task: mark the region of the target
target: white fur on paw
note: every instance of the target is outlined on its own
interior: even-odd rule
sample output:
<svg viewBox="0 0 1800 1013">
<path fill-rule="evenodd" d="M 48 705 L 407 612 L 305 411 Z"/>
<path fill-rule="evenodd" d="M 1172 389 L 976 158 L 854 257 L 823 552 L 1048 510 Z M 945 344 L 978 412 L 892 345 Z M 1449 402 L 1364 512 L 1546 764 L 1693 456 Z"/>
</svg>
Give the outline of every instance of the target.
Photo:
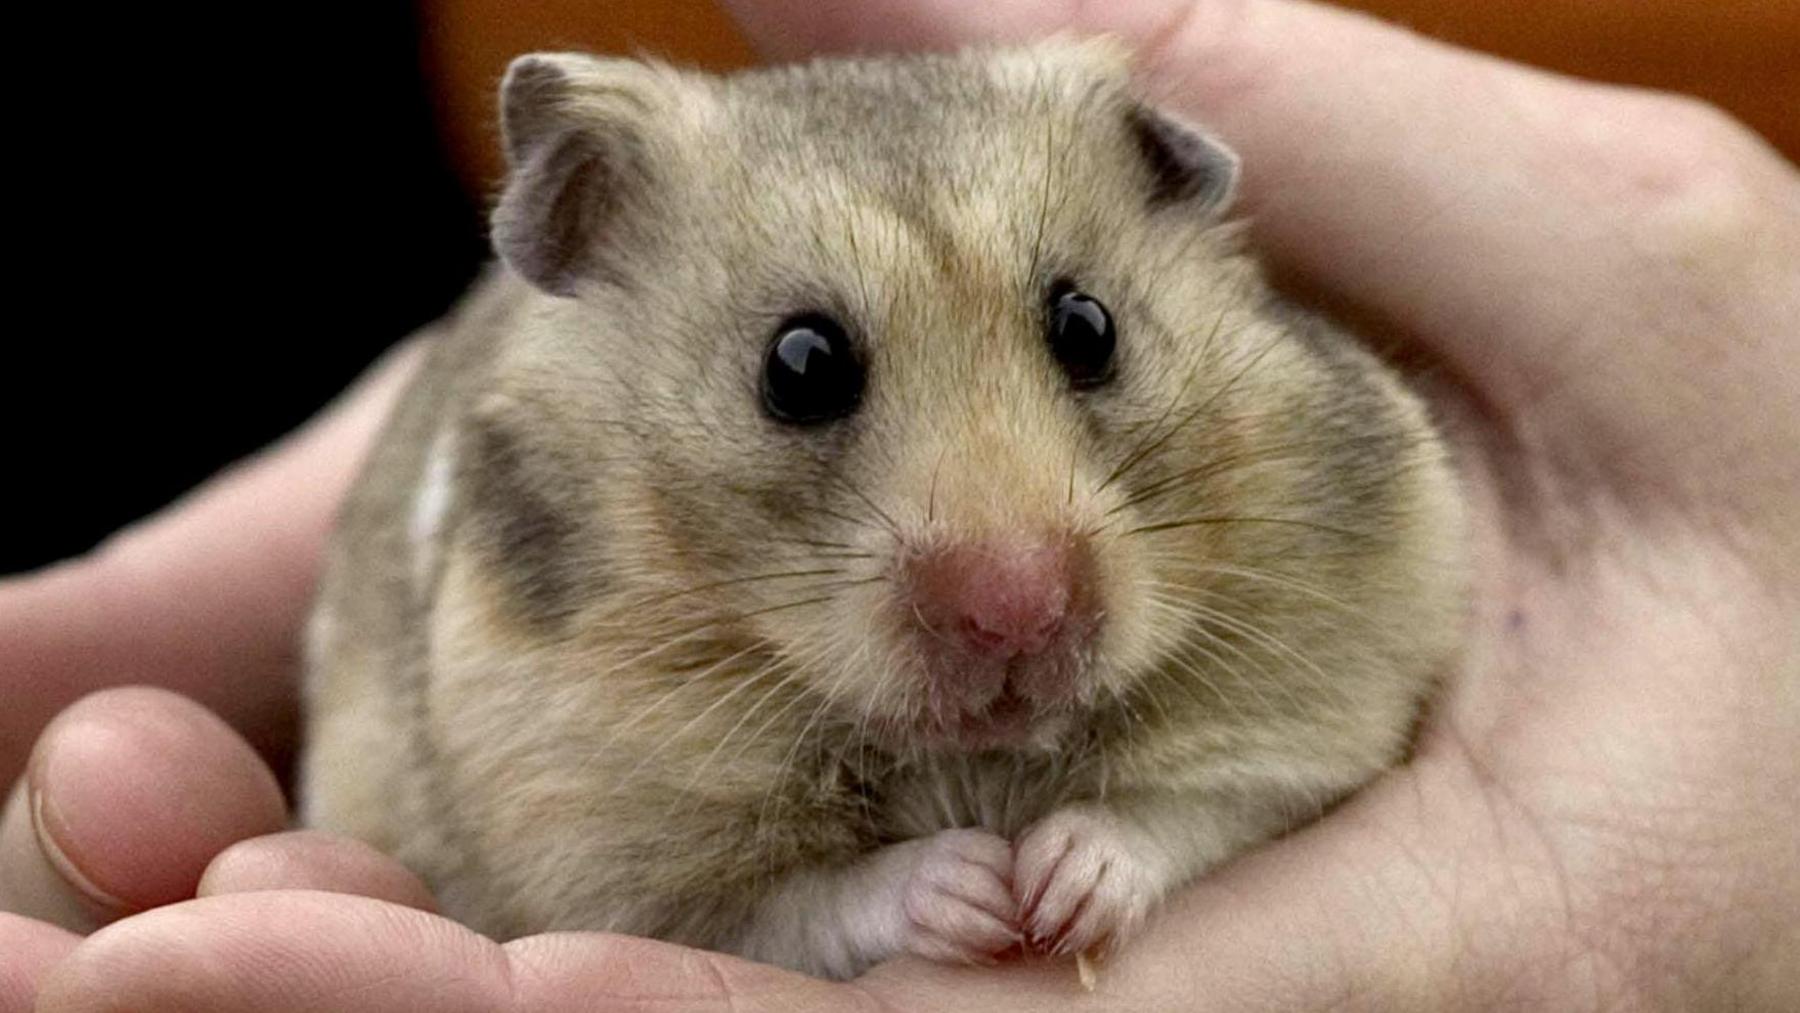
<svg viewBox="0 0 1800 1013">
<path fill-rule="evenodd" d="M 1011 884 L 1013 849 L 1006 840 L 981 830 L 956 829 L 943 831 L 921 841 L 901 897 L 907 922 L 906 950 L 914 954 L 939 961 L 987 964 L 1021 940 Z"/>
<path fill-rule="evenodd" d="M 1025 938 L 1035 951 L 1057 955 L 1087 952 L 1099 945 L 1110 951 L 1138 930 L 1164 892 L 1156 854 L 1145 836 L 1102 810 L 1074 808 L 1057 811 L 1026 831 L 1018 846 L 1014 869 L 1016 895 Z"/>
</svg>

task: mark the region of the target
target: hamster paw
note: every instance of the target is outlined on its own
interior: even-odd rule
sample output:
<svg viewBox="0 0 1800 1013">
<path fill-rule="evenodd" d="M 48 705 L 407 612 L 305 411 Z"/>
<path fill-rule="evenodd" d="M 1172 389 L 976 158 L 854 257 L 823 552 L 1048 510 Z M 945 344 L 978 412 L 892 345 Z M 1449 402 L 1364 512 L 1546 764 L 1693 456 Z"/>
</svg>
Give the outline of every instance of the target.
<svg viewBox="0 0 1800 1013">
<path fill-rule="evenodd" d="M 937 961 L 990 964 L 1003 952 L 1019 944 L 1021 937 L 1011 885 L 1013 860 L 1012 847 L 1006 840 L 981 830 L 951 829 L 924 839 L 901 895 L 907 926 L 906 951 Z"/>
<path fill-rule="evenodd" d="M 1020 840 L 1014 867 L 1014 888 L 1026 940 L 1034 951 L 1052 955 L 1078 954 L 1099 947 L 1110 951 L 1140 928 L 1163 893 L 1162 877 L 1158 875 L 1149 842 L 1118 818 L 1098 809 L 1070 808 L 1055 812 L 1027 830 Z"/>
</svg>

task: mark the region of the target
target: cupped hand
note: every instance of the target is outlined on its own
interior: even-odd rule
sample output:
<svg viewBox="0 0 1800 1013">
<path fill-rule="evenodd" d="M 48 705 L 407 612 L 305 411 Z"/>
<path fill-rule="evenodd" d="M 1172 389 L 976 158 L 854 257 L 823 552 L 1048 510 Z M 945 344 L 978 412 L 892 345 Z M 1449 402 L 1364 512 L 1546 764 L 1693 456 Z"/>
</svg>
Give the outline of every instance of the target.
<svg viewBox="0 0 1800 1013">
<path fill-rule="evenodd" d="M 1147 93 L 1213 127 L 1242 153 L 1255 240 L 1288 280 L 1418 352 L 1474 500 L 1479 593 L 1466 656 L 1427 723 L 1414 758 L 1317 824 L 1256 852 L 1187 889 L 1084 995 L 1066 965 L 1026 964 L 980 971 L 900 961 L 840 986 L 662 944 L 597 935 L 549 935 L 497 946 L 371 885 L 369 866 L 312 866 L 277 851 L 260 879 L 215 881 L 204 898 L 135 914 L 82 941 L 15 918 L 0 929 L 32 936 L 9 975 L 30 982 L 48 965 L 43 1009 L 576 1009 L 1054 1009 L 1058 1003 L 1097 1009 L 1800 1008 L 1800 611 L 1800 182 L 1792 167 L 1726 118 L 1687 101 L 1576 83 L 1453 50 L 1349 14 L 1290 0 L 967 3 L 933 0 L 867 6 L 736 0 L 738 18 L 771 55 L 1021 39 L 1055 30 L 1114 31 L 1137 45 Z M 221 596 L 162 600 L 151 567 L 186 573 L 210 557 L 222 582 L 258 581 L 256 542 L 288 522 L 282 505 L 256 501 L 255 520 L 168 543 L 114 592 L 9 586 L 0 598 L 0 646 L 12 682 L 47 670 L 58 687 L 140 666 L 239 720 L 289 709 L 287 684 L 240 686 L 200 655 L 171 656 L 111 615 L 161 617 L 177 630 L 232 614 Z M 316 533 L 289 545 L 286 587 L 245 600 L 264 625 L 238 627 L 258 659 L 290 640 L 317 549 Z M 43 709 L 5 719 L 31 730 L 49 714 Z M 332 452 L 341 468 L 360 440 L 346 437 Z"/>
</svg>

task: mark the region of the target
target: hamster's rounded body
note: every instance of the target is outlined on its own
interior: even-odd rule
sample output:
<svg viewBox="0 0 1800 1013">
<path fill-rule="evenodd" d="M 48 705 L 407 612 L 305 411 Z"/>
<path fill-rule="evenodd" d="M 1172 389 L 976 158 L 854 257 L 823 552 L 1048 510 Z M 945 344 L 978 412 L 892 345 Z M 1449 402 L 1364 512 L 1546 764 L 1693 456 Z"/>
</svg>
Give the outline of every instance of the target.
<svg viewBox="0 0 1800 1013">
<path fill-rule="evenodd" d="M 504 109 L 513 176 L 494 221 L 503 263 L 444 325 L 346 506 L 308 644 L 309 738 L 301 788 L 306 821 L 371 840 L 425 874 L 448 912 L 493 935 L 597 928 L 656 936 L 842 977 L 899 952 L 978 960 L 1013 946 L 1068 952 L 1127 939 L 1166 893 L 1247 846 L 1309 818 L 1395 761 L 1462 628 L 1461 497 L 1421 403 L 1354 341 L 1272 295 L 1222 216 L 1236 161 L 1207 136 L 1132 99 L 1121 58 L 1105 46 L 1058 44 L 1023 50 L 808 64 L 716 79 L 649 64 L 568 56 L 526 58 L 509 73 Z"/>
</svg>

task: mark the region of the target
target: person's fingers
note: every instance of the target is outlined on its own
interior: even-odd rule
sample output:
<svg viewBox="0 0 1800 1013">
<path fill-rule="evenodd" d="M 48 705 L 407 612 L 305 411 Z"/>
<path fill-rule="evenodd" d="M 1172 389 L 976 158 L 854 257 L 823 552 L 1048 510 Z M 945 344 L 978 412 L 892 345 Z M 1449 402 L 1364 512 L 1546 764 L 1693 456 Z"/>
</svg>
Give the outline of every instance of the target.
<svg viewBox="0 0 1800 1013">
<path fill-rule="evenodd" d="M 976 970 L 909 960 L 880 967 L 851 985 L 831 985 L 766 967 L 651 941 L 592 934 L 554 934 L 497 945 L 443 919 L 366 898 L 283 891 L 229 894 L 158 909 L 102 930 L 71 955 L 44 984 L 39 1009 L 48 1013 L 183 1010 L 252 1013 L 321 1008 L 475 1010 L 740 1010 L 1037 1011 L 1067 1005 L 1096 1010 L 1172 1009 L 1201 996 L 1217 1009 L 1338 1009 L 1349 995 L 1372 1008 L 1395 1010 L 1475 1007 L 1510 999 L 1533 1008 L 1570 1008 L 1613 983 L 1584 979 L 1606 955 L 1557 948 L 1588 937 L 1534 919 L 1580 916 L 1557 898 L 1566 888 L 1526 831 L 1512 844 L 1496 818 L 1512 825 L 1516 816 L 1435 794 L 1481 789 L 1479 785 L 1393 785 L 1411 798 L 1413 818 L 1364 818 L 1367 801 L 1335 820 L 1336 832 L 1306 831 L 1202 881 L 1100 971 L 1095 991 L 1084 994 L 1071 962 L 1030 962 Z M 1469 907 L 1482 908 L 1505 932 L 1465 923 Z M 1472 953 L 1466 947 L 1498 939 L 1501 951 Z M 1459 996 L 1440 991 L 1450 981 L 1467 991 Z"/>
<path fill-rule="evenodd" d="M 286 818 L 281 792 L 268 768 L 242 738 L 203 707 L 166 691 L 143 686 L 101 691 L 77 702 L 52 722 L 38 742 L 26 778 L 12 796 L 0 829 L 0 908 L 83 931 L 128 914 L 191 897 L 208 862 L 233 842 L 282 829 Z"/>
<path fill-rule="evenodd" d="M 317 831 L 299 830 L 243 840 L 220 853 L 205 870 L 197 889 L 198 896 L 269 890 L 313 890 L 353 894 L 431 912 L 436 910 L 435 900 L 421 878 L 396 861 L 362 841 Z"/>
<path fill-rule="evenodd" d="M 1601 996 L 1641 996 L 1649 1003 L 1743 999 L 1742 1008 L 1785 1008 L 1766 1001 L 1794 993 L 1780 959 L 1785 907 L 1772 915 L 1671 882 L 1647 894 L 1629 892 L 1603 864 L 1570 865 L 1596 846 L 1616 852 L 1609 835 L 1630 835 L 1629 852 L 1692 856 L 1680 879 L 1715 885 L 1731 868 L 1707 869 L 1706 826 L 1687 828 L 1704 847 L 1698 852 L 1657 826 L 1576 827 L 1571 841 L 1513 795 L 1498 790 L 1473 766 L 1442 758 L 1390 777 L 1324 821 L 1211 874 L 1182 893 L 1148 929 L 1101 969 L 1095 991 L 1084 994 L 1071 962 L 1029 962 L 976 970 L 909 960 L 884 965 L 850 985 L 828 984 L 763 966 L 658 942 L 597 934 L 552 934 L 497 945 L 440 917 L 367 898 L 294 891 L 234 893 L 161 908 L 103 929 L 74 952 L 44 983 L 39 1010 L 61 1013 L 132 1009 L 256 1013 L 319 1008 L 475 1010 L 740 1010 L 1035 1011 L 1067 1006 L 1098 1010 L 1177 1009 L 1203 996 L 1210 1008 L 1308 1010 L 1354 1006 L 1394 1010 L 1492 1007 L 1578 1008 Z M 1686 980 L 1681 947 L 1732 953 L 1743 980 Z M 1739 938 L 1718 932 L 1721 911 Z M 1617 790 L 1597 782 L 1582 790 Z"/>
<path fill-rule="evenodd" d="M 1778 348 L 1800 307 L 1800 176 L 1745 130 L 1696 103 L 1576 82 L 1443 46 L 1359 14 L 1296 0 L 1150 0 L 1113 4 L 1072 4 L 1061 0 L 1000 4 L 930 0 L 874 5 L 782 0 L 730 0 L 728 5 L 753 41 L 772 54 L 1022 40 L 1062 30 L 1117 33 L 1137 48 L 1148 94 L 1209 124 L 1244 155 L 1246 196 L 1257 238 L 1274 260 L 1306 283 L 1426 341 L 1502 415 L 1531 414 L 1507 424 L 1517 437 L 1596 470 L 1683 478 L 1719 467 L 1764 486 L 1791 479 L 1791 469 L 1771 467 L 1800 423 L 1792 342 Z M 1724 456 L 1693 434 L 1722 432 L 1746 403 L 1759 405 L 1767 423 Z M 1654 467 L 1673 449 L 1684 454 L 1683 468 Z"/>
<path fill-rule="evenodd" d="M 1390 780 L 1381 801 L 1362 800 L 1333 818 L 1333 831 L 1307 830 L 1202 881 L 1105 967 L 1092 994 L 1083 993 L 1071 962 L 1031 962 L 978 971 L 909 960 L 880 967 L 851 986 L 833 986 L 765 967 L 656 942 L 590 934 L 541 935 L 498 946 L 441 918 L 360 897 L 276 891 L 215 896 L 146 913 L 95 934 L 45 981 L 39 1009 L 64 1013 L 110 1010 L 275 1011 L 354 1006 L 359 1009 L 522 1010 L 741 1010 L 1044 1010 L 1067 1004 L 1098 1010 L 1157 1009 L 1201 995 L 1219 1009 L 1325 1009 L 1352 995 L 1382 1009 L 1440 1009 L 1514 998 L 1534 1008 L 1567 1008 L 1601 983 L 1582 979 L 1605 955 L 1557 949 L 1586 937 L 1532 918 L 1577 917 L 1538 841 L 1514 824 L 1518 814 L 1467 803 L 1481 785 Z M 1466 952 L 1476 939 L 1507 940 L 1497 954 Z M 1503 931 L 1464 922 L 1471 909 L 1483 910 Z M 1468 994 L 1447 997 L 1440 988 L 1456 981 Z"/>
<path fill-rule="evenodd" d="M 0 912 L 0 1013 L 25 1013 L 32 1009 L 40 981 L 81 942 L 80 937 L 60 928 L 28 918 Z"/>
<path fill-rule="evenodd" d="M 266 891 L 212 896 L 150 912 L 105 929 L 91 937 L 52 973 L 39 994 L 39 1013 L 97 1013 L 101 1011 L 270 1013 L 317 1009 L 408 1010 L 554 1013 L 599 1010 L 668 1012 L 730 1008 L 745 1013 L 849 1011 L 875 1008 L 853 988 L 655 941 L 597 934 L 564 934 L 530 937 L 502 946 L 438 916 L 366 898 L 304 891 Z"/>
<path fill-rule="evenodd" d="M 949 48 L 965 44 L 1017 42 L 1081 27 L 1079 5 L 1062 0 L 1026 0 L 1017 3 L 974 5 L 948 0 L 928 0 L 872 5 L 846 0 L 811 2 L 807 0 L 724 0 L 723 5 L 751 42 L 767 58 L 793 60 L 821 53 Z M 1121 4 L 1120 16 L 1135 18 L 1140 12 L 1169 6 L 1160 0 L 1151 3 Z M 1114 29 L 1132 41 L 1139 37 L 1119 27 Z"/>
<path fill-rule="evenodd" d="M 208 897 L 158 909 L 115 924 L 88 937 L 42 984 L 37 1007 L 42 1013 L 83 1011 L 225 1013 L 324 1009 L 474 1011 L 506 1010 L 509 985 L 504 955 L 497 945 L 444 919 L 379 901 L 338 894 L 283 891 L 261 891 Z"/>
<path fill-rule="evenodd" d="M 0 581 L 0 672 L 8 705 L 0 710 L 0 784 L 12 784 L 38 731 L 56 712 L 87 692 L 110 685 L 149 683 L 171 688 L 214 708 L 270 756 L 279 758 L 291 742 L 294 710 L 293 670 L 299 630 L 322 558 L 322 544 L 339 501 L 400 384 L 412 373 L 420 342 L 414 341 L 389 356 L 309 425 L 250 461 L 233 468 L 156 516 L 120 533 L 85 557 L 38 572 Z"/>
</svg>

